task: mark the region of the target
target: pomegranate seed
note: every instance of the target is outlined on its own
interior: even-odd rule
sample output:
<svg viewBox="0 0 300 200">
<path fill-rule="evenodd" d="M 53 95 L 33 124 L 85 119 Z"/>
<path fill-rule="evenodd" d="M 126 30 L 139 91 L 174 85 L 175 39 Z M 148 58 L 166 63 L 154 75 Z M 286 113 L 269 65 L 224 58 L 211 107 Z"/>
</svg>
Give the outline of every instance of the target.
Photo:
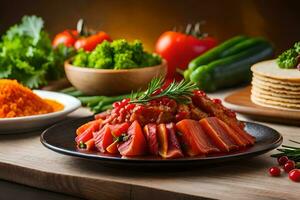
<svg viewBox="0 0 300 200">
<path fill-rule="evenodd" d="M 270 169 L 269 167 L 269 172 L 270 176 L 272 176 L 276 177 L 280 176 L 281 172 L 280 168 L 276 167 L 271 167 Z"/>
<path fill-rule="evenodd" d="M 204 96 L 202 97 L 206 96 L 206 93 L 204 91 L 200 90 L 196 90 L 195 89 L 194 94 L 200 96 Z"/>
<path fill-rule="evenodd" d="M 289 172 L 289 177 L 292 181 L 299 182 L 300 182 L 300 170 L 299 169 L 295 169 Z"/>
<path fill-rule="evenodd" d="M 284 165 L 284 167 L 283 168 L 286 173 L 288 173 L 292 170 L 295 169 L 295 162 L 290 160 L 288 160 Z"/>
<path fill-rule="evenodd" d="M 183 119 L 187 116 L 188 113 L 186 112 L 178 112 L 175 116 L 176 121 L 179 121 Z"/>
<path fill-rule="evenodd" d="M 114 108 L 116 108 L 120 106 L 120 102 L 114 102 L 113 105 Z"/>
<path fill-rule="evenodd" d="M 132 110 L 135 106 L 135 104 L 129 104 L 125 106 L 125 110 L 130 111 L 128 110 Z"/>
<path fill-rule="evenodd" d="M 286 161 L 290 161 L 289 160 L 287 156 L 282 156 L 278 158 L 277 157 L 278 164 L 282 166 L 288 162 Z"/>
<path fill-rule="evenodd" d="M 222 104 L 222 101 L 219 99 L 212 99 L 212 102 L 216 104 Z"/>
</svg>

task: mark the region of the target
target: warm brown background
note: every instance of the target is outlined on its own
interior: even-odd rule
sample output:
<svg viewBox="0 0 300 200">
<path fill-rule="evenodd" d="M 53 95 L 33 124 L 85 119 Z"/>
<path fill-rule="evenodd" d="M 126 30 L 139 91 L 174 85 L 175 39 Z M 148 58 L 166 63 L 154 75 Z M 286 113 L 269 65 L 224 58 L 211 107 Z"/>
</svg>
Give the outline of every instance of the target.
<svg viewBox="0 0 300 200">
<path fill-rule="evenodd" d="M 45 21 L 47 29 L 51 35 L 66 28 L 70 28 L 75 27 L 77 20 L 81 17 L 87 20 L 90 27 L 97 29 L 102 29 L 111 34 L 113 38 L 141 39 L 144 42 L 147 49 L 151 50 L 158 36 L 164 31 L 170 29 L 174 26 L 179 26 L 188 23 L 203 20 L 208 21 L 203 30 L 215 36 L 221 41 L 236 34 L 261 35 L 273 42 L 278 52 L 289 47 L 294 42 L 300 39 L 300 0 L 204 0 L 170 0 L 166 1 L 134 0 L 59 0 L 0 0 L 0 33 L 2 33 L 11 25 L 19 21 L 24 14 L 35 14 L 43 17 Z"/>
</svg>

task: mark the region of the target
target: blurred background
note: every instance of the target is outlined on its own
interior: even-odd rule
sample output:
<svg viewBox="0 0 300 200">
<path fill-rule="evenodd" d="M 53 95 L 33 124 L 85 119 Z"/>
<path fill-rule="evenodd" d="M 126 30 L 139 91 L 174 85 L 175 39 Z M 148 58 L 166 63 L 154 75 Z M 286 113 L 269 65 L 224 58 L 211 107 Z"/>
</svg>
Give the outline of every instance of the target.
<svg viewBox="0 0 300 200">
<path fill-rule="evenodd" d="M 139 39 L 144 42 L 146 49 L 152 50 L 155 42 L 160 34 L 166 30 L 170 30 L 175 26 L 184 26 L 188 23 L 194 23 L 203 20 L 207 21 L 203 30 L 211 35 L 215 36 L 221 41 L 238 34 L 245 34 L 253 36 L 264 36 L 273 42 L 277 53 L 288 48 L 296 41 L 300 39 L 300 29 L 299 25 L 300 17 L 299 11 L 300 5 L 300 0 L 228 0 L 166 0 L 162 1 L 156 0 L 113 0 L 113 1 L 101 0 L 0 0 L 0 34 L 3 34 L 6 29 L 13 24 L 17 23 L 23 15 L 34 14 L 40 16 L 45 20 L 46 28 L 52 36 L 56 33 L 68 28 L 75 28 L 77 20 L 81 17 L 85 19 L 89 27 L 99 30 L 104 30 L 114 38 L 125 38 L 130 40 Z"/>
</svg>

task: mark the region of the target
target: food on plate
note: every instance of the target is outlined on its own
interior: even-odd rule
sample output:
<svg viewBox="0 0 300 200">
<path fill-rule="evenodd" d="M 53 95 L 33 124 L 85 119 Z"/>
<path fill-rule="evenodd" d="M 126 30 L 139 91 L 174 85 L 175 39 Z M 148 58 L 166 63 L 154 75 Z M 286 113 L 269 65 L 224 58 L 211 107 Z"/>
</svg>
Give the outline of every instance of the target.
<svg viewBox="0 0 300 200">
<path fill-rule="evenodd" d="M 252 66 L 251 69 L 253 73 L 251 96 L 252 102 L 259 105 L 269 107 L 281 109 L 300 109 L 300 71 L 296 68 L 280 68 L 278 64 L 278 59 L 276 60 L 272 60 L 260 62 Z"/>
<path fill-rule="evenodd" d="M 41 18 L 34 16 L 24 16 L 20 24 L 17 24 L 13 26 L 5 33 L 0 41 L 0 78 L 15 79 L 22 83 L 24 85 L 30 88 L 38 88 L 39 86 L 46 85 L 49 80 L 55 80 L 60 78 L 64 75 L 63 68 L 63 61 L 70 56 L 72 52 L 64 46 L 60 46 L 54 50 L 51 45 L 51 42 L 46 31 L 44 29 L 44 23 Z"/>
<path fill-rule="evenodd" d="M 115 40 L 112 42 L 105 41 L 98 45 L 93 51 L 89 52 L 84 51 L 80 49 L 73 59 L 72 64 L 79 67 L 83 67 L 101 69 L 128 69 L 145 67 L 154 66 L 158 65 L 162 63 L 162 58 L 158 55 L 149 53 L 144 51 L 143 46 L 141 42 L 137 40 L 131 43 L 130 43 L 123 39 Z"/>
<path fill-rule="evenodd" d="M 212 92 L 219 89 L 229 87 L 248 82 L 251 80 L 251 74 L 250 67 L 255 63 L 271 56 L 273 52 L 271 44 L 262 38 L 254 38 L 243 36 L 236 36 L 211 49 L 193 60 L 189 64 L 189 68 L 184 73 L 185 78 L 195 83 L 203 90 Z"/>
<path fill-rule="evenodd" d="M 0 118 L 7 118 L 27 116 L 43 114 L 54 112 L 64 109 L 63 105 L 53 100 L 47 99 L 43 99 L 33 93 L 30 89 L 23 86 L 16 81 L 17 80 L 0 79 Z"/>
<path fill-rule="evenodd" d="M 280 68 L 284 68 L 288 69 L 297 68 L 299 71 L 300 69 L 300 62 L 299 58 L 300 52 L 300 42 L 296 42 L 292 48 L 287 50 L 280 55 L 278 57 L 276 61 L 278 65 Z"/>
<path fill-rule="evenodd" d="M 197 23 L 194 25 L 189 24 L 186 28 L 185 32 L 183 33 L 179 31 L 167 31 L 162 34 L 158 39 L 155 46 L 155 52 L 162 56 L 168 63 L 168 67 L 167 78 L 174 78 L 177 68 L 184 70 L 186 69 L 188 65 L 191 60 L 217 45 L 217 40 L 213 37 L 208 36 L 205 34 L 201 33 L 200 28 L 201 23 Z"/>
<path fill-rule="evenodd" d="M 68 47 L 75 47 L 76 50 L 82 49 L 86 51 L 92 51 L 96 46 L 104 41 L 112 41 L 112 40 L 108 34 L 102 31 L 97 32 L 89 30 L 86 28 L 82 19 L 80 19 L 77 24 L 77 30 L 71 29 L 72 30 L 67 29 L 62 32 L 58 33 L 53 40 L 52 44 L 54 48 L 55 47 L 60 46 L 58 45 L 63 44 Z"/>
<path fill-rule="evenodd" d="M 234 112 L 224 107 L 219 99 L 210 99 L 204 92 L 197 90 L 197 86 L 191 82 L 183 81 L 177 83 L 173 82 L 163 90 L 163 79 L 157 78 L 151 81 L 148 88 L 145 92 L 133 94 L 130 98 L 126 98 L 121 101 L 113 103 L 113 108 L 104 112 L 95 115 L 95 119 L 79 127 L 76 132 L 76 136 L 75 140 L 80 150 L 92 150 L 110 154 L 119 155 L 127 157 L 147 155 L 150 155 L 167 159 L 184 157 L 185 156 L 207 156 L 219 153 L 225 154 L 251 147 L 255 142 L 255 138 L 249 134 L 244 129 L 244 123 L 238 120 Z M 87 146 L 90 144 L 94 144 L 94 146 Z"/>
</svg>

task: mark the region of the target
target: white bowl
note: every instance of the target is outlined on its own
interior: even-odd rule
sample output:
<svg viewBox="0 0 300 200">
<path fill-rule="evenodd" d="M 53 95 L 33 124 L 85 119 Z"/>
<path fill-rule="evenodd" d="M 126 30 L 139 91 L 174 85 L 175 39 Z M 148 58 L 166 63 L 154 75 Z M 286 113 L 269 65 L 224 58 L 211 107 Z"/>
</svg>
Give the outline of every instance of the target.
<svg viewBox="0 0 300 200">
<path fill-rule="evenodd" d="M 60 103 L 64 106 L 63 110 L 51 113 L 45 114 L 36 115 L 20 117 L 10 118 L 0 118 L 0 134 L 5 134 L 25 132 L 43 129 L 63 119 L 70 113 L 78 109 L 81 105 L 80 101 L 72 96 L 60 93 L 47 91 L 37 90 L 32 91 L 39 96 L 44 99 L 49 99 L 54 100 Z"/>
</svg>

